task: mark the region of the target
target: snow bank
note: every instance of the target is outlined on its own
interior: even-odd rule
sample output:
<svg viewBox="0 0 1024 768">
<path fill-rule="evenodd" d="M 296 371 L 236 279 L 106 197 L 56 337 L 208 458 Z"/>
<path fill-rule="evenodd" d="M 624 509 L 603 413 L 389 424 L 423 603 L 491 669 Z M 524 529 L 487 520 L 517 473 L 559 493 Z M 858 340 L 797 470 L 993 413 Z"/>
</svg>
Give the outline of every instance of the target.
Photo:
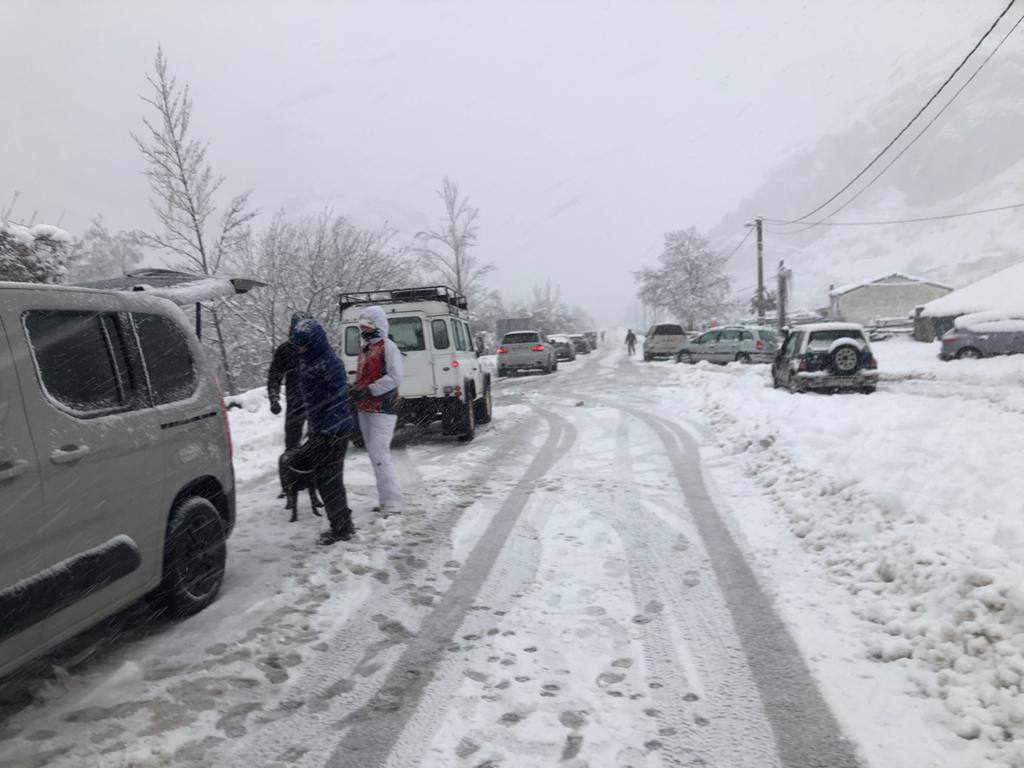
<svg viewBox="0 0 1024 768">
<path fill-rule="evenodd" d="M 941 408 L 927 379 L 899 378 L 889 392 L 884 383 L 873 396 L 794 396 L 771 389 L 766 366 L 679 366 L 672 369 L 682 385 L 673 397 L 701 415 L 724 453 L 768 494 L 805 550 L 850 594 L 855 613 L 864 619 L 863 652 L 876 662 L 902 665 L 921 693 L 944 702 L 952 730 L 965 739 L 981 739 L 993 765 L 1024 767 L 1024 479 L 1023 410 L 1017 410 L 1019 387 L 995 388 L 971 381 L 989 363 L 1010 362 L 1020 376 L 1024 356 L 952 368 L 963 379 L 941 384 Z M 875 346 L 881 367 L 915 345 L 933 356 L 936 346 L 895 343 Z M 929 366 L 949 366 L 931 358 Z"/>
</svg>

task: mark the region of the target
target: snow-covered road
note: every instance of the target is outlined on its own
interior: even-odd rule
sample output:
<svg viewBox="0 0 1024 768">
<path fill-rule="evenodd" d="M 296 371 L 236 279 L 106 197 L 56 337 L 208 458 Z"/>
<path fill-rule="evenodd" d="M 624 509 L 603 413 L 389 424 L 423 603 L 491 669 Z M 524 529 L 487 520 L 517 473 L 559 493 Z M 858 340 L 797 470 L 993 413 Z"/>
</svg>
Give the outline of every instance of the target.
<svg viewBox="0 0 1024 768">
<path fill-rule="evenodd" d="M 998 434 L 989 437 L 983 461 L 934 441 L 942 432 L 935 389 L 951 368 L 889 365 L 890 378 L 873 397 L 793 397 L 767 388 L 763 367 L 644 364 L 613 350 L 584 358 L 553 376 L 509 379 L 498 385 L 495 422 L 467 446 L 427 433 L 399 435 L 396 454 L 412 506 L 401 519 L 372 520 L 373 478 L 363 453 L 352 456 L 346 470 L 359 532 L 358 540 L 326 550 L 313 544 L 321 522 L 301 506 L 299 523 L 290 524 L 275 494 L 279 428 L 257 392 L 232 414 L 241 498 L 223 595 L 210 610 L 178 625 L 147 621 L 139 605 L 63 650 L 46 669 L 0 691 L 0 766 L 430 766 L 640 766 L 956 768 L 1016 764 L 1012 746 L 993 741 L 996 716 L 1012 716 L 1009 686 L 997 690 L 983 672 L 1011 677 L 1017 664 L 1013 617 L 971 614 L 974 633 L 940 612 L 1013 602 L 1013 544 L 1024 540 L 1019 520 L 1022 476 L 1005 477 L 1020 448 Z M 1020 419 L 1012 365 L 986 379 L 949 382 L 970 391 L 942 415 L 963 431 L 972 420 Z M 970 653 L 971 663 L 937 661 L 950 647 L 1001 632 L 1003 645 Z M 983 531 L 959 524 L 965 502 L 991 525 Z M 1000 525 L 1008 555 L 992 552 L 991 527 Z M 923 462 L 942 475 L 925 490 Z M 953 731 L 976 727 L 984 738 L 967 741 Z M 1005 485 L 976 499 L 981 482 Z M 924 453 L 907 455 L 915 433 Z"/>
</svg>

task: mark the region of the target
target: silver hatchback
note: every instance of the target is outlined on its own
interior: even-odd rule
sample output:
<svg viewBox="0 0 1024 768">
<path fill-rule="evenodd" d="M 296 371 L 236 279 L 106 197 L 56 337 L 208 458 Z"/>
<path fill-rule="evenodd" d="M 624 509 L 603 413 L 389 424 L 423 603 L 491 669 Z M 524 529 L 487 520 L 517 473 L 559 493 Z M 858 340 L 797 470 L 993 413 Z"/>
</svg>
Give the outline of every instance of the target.
<svg viewBox="0 0 1024 768">
<path fill-rule="evenodd" d="M 730 326 L 710 330 L 680 345 L 676 352 L 676 362 L 695 363 L 702 360 L 715 363 L 724 364 L 731 362 L 750 363 L 772 363 L 778 348 L 778 337 L 773 329 L 757 327 Z"/>
<path fill-rule="evenodd" d="M 145 595 L 159 599 L 173 613 L 183 615 L 198 611 L 214 601 L 223 579 L 227 539 L 235 520 L 235 490 L 226 410 L 213 371 L 181 310 L 169 301 L 139 294 L 0 282 L 0 618 L 0 677 Z"/>
</svg>

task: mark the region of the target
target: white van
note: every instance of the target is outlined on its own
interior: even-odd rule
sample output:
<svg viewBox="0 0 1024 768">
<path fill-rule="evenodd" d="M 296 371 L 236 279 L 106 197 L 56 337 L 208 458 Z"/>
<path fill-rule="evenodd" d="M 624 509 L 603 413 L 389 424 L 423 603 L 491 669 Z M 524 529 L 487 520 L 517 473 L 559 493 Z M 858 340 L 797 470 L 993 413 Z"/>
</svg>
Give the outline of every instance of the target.
<svg viewBox="0 0 1024 768">
<path fill-rule="evenodd" d="M 0 677 L 147 594 L 157 598 L 178 616 L 194 613 L 214 601 L 223 579 L 227 538 L 235 522 L 235 493 L 227 415 L 216 378 L 183 312 L 169 301 L 140 293 L 0 282 Z"/>
<path fill-rule="evenodd" d="M 343 294 L 339 299 L 343 329 L 342 357 L 351 380 L 355 378 L 361 339 L 358 323 L 362 307 L 380 305 L 388 315 L 391 336 L 403 354 L 404 377 L 400 390 L 402 400 L 399 423 L 423 425 L 439 419 L 445 434 L 456 435 L 463 441 L 473 440 L 477 425 L 492 421 L 492 373 L 486 371 L 474 346 L 465 297 L 444 286 Z"/>
</svg>

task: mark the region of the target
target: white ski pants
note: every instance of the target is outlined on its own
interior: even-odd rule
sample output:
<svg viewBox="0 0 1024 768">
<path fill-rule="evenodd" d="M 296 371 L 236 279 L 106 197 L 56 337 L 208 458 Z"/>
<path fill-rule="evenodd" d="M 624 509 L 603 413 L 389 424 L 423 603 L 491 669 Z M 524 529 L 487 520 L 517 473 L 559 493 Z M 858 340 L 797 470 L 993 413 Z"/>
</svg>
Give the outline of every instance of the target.
<svg viewBox="0 0 1024 768">
<path fill-rule="evenodd" d="M 403 511 L 403 500 L 397 470 L 391 456 L 390 448 L 397 421 L 397 416 L 388 414 L 359 412 L 358 416 L 360 428 L 375 475 L 381 510 L 386 513 L 397 513 Z"/>
</svg>

